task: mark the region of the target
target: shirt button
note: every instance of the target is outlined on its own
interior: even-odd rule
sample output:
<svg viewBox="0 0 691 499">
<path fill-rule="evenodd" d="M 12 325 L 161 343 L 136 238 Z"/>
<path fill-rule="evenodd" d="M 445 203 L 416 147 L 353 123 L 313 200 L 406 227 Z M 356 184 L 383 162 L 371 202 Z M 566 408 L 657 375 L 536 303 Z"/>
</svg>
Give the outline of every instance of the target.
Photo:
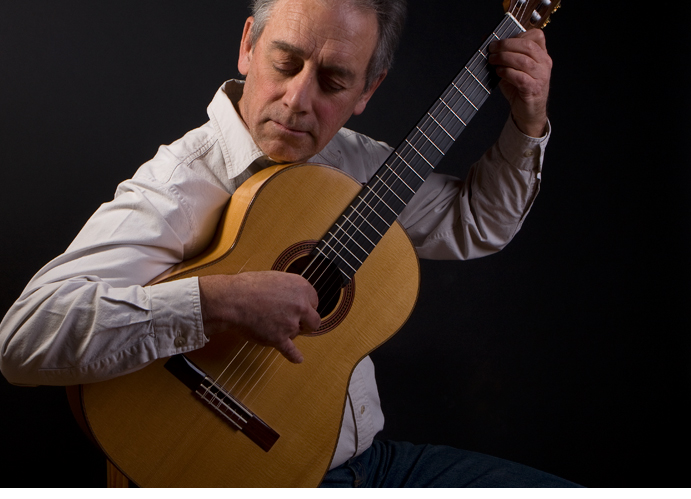
<svg viewBox="0 0 691 499">
<path fill-rule="evenodd" d="M 361 405 L 361 415 L 364 414 L 364 413 L 366 409 L 367 408 L 363 405 L 362 407 Z"/>
<path fill-rule="evenodd" d="M 532 157 L 534 153 L 533 152 L 532 150 L 526 150 L 523 155 L 527 158 Z"/>
<path fill-rule="evenodd" d="M 186 345 L 187 341 L 186 338 L 182 337 L 176 337 L 174 341 L 174 343 L 175 347 L 179 347 L 178 348 L 183 346 Z"/>
</svg>

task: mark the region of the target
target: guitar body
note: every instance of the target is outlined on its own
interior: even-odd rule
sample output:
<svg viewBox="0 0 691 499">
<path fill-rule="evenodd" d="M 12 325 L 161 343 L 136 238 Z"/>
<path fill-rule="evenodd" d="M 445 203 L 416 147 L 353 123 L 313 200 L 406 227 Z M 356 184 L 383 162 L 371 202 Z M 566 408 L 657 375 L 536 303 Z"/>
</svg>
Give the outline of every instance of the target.
<svg viewBox="0 0 691 499">
<path fill-rule="evenodd" d="M 88 428 L 111 462 L 140 487 L 305 487 L 318 485 L 327 471 L 338 440 L 348 385 L 353 369 L 361 359 L 392 336 L 407 320 L 416 302 L 419 283 L 418 259 L 405 231 L 396 222 L 356 273 L 317 332 L 294 340 L 306 359 L 299 365 L 290 364 L 275 349 L 248 344 L 229 335 L 215 335 L 205 347 L 184 355 L 223 387 L 280 436 L 267 452 L 211 409 L 164 366 L 166 359 L 161 359 L 139 371 L 104 382 L 81 386 L 81 404 Z M 197 276 L 277 269 L 282 270 L 320 240 L 363 187 L 338 169 L 308 164 L 268 168 L 247 180 L 233 196 L 219 227 L 217 235 L 205 254 L 174 267 L 155 282 Z"/>
<path fill-rule="evenodd" d="M 194 276 L 273 270 L 309 273 L 331 287 L 333 275 L 339 281 L 330 295 L 319 291 L 322 325 L 316 333 L 294 339 L 305 360 L 300 366 L 287 362 L 274 349 L 258 347 L 225 335 L 215 335 L 204 348 L 168 360 L 162 359 L 137 372 L 80 388 L 81 415 L 88 429 L 112 463 L 140 487 L 302 487 L 318 485 L 329 467 L 337 444 L 350 376 L 358 362 L 393 335 L 405 323 L 416 302 L 419 284 L 418 259 L 405 231 L 395 221 L 427 176 L 471 120 L 498 81 L 488 62 L 490 42 L 515 36 L 527 29 L 544 27 L 560 0 L 505 0 L 510 11 L 402 143 L 364 187 L 339 170 L 319 165 L 287 165 L 268 168 L 250 178 L 234 193 L 213 242 L 202 255 L 172 268 L 152 283 Z M 317 250 L 329 258 L 312 262 L 311 252 L 318 242 Z M 185 375 L 172 368 L 173 361 L 182 361 Z M 341 273 L 348 277 L 342 289 Z"/>
</svg>

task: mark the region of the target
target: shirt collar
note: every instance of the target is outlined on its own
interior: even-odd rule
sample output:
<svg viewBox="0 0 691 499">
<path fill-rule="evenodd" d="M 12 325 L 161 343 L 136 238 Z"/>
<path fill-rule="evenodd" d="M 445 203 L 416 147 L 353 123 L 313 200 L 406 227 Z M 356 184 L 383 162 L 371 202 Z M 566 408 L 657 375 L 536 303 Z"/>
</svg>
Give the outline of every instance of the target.
<svg viewBox="0 0 691 499">
<path fill-rule="evenodd" d="M 219 88 L 207 109 L 209 117 L 219 137 L 229 179 L 235 178 L 250 167 L 254 163 L 261 169 L 275 163 L 254 142 L 245 123 L 235 107 L 242 95 L 245 82 L 240 80 L 228 80 Z M 340 150 L 329 142 L 325 148 L 307 162 L 323 163 L 338 167 L 342 166 L 343 161 Z"/>
<path fill-rule="evenodd" d="M 235 178 L 244 171 L 255 161 L 266 156 L 254 142 L 244 122 L 238 113 L 235 107 L 243 92 L 244 82 L 237 80 L 228 80 L 220 87 L 207 109 L 210 120 L 218 134 L 224 158 L 229 179 Z"/>
</svg>

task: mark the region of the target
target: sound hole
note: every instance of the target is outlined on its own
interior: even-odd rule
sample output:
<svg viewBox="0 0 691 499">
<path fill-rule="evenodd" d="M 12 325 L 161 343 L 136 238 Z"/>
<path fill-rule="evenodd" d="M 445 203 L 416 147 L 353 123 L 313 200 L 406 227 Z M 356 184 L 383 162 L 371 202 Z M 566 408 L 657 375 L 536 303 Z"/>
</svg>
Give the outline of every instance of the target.
<svg viewBox="0 0 691 499">
<path fill-rule="evenodd" d="M 319 303 L 317 310 L 322 319 L 320 328 L 310 335 L 321 335 L 335 328 L 346 316 L 351 307 L 354 296 L 354 281 L 347 281 L 335 265 L 321 256 L 315 256 L 311 252 L 316 245 L 317 241 L 307 241 L 295 245 L 285 250 L 277 260 L 272 269 L 299 274 L 306 278 L 313 286 L 318 293 Z"/>
<path fill-rule="evenodd" d="M 319 297 L 319 303 L 317 311 L 322 318 L 328 316 L 336 307 L 339 301 L 341 294 L 341 288 L 346 284 L 342 278 L 339 270 L 327 260 L 320 256 L 315 257 L 308 255 L 299 258 L 291 263 L 285 272 L 299 274 L 306 278 L 313 286 L 317 292 Z"/>
</svg>

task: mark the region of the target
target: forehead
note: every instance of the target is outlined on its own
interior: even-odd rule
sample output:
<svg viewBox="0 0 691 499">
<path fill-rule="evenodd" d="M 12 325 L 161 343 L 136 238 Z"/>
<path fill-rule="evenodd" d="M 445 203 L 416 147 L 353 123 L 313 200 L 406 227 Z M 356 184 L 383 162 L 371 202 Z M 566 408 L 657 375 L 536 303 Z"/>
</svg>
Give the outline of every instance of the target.
<svg viewBox="0 0 691 499">
<path fill-rule="evenodd" d="M 272 10 L 270 17 L 259 40 L 270 49 L 294 52 L 297 56 L 307 59 L 317 59 L 321 62 L 344 64 L 350 66 L 367 66 L 376 44 L 378 32 L 377 18 L 373 11 L 360 9 L 351 5 L 349 1 L 309 0 L 279 0 Z"/>
</svg>

